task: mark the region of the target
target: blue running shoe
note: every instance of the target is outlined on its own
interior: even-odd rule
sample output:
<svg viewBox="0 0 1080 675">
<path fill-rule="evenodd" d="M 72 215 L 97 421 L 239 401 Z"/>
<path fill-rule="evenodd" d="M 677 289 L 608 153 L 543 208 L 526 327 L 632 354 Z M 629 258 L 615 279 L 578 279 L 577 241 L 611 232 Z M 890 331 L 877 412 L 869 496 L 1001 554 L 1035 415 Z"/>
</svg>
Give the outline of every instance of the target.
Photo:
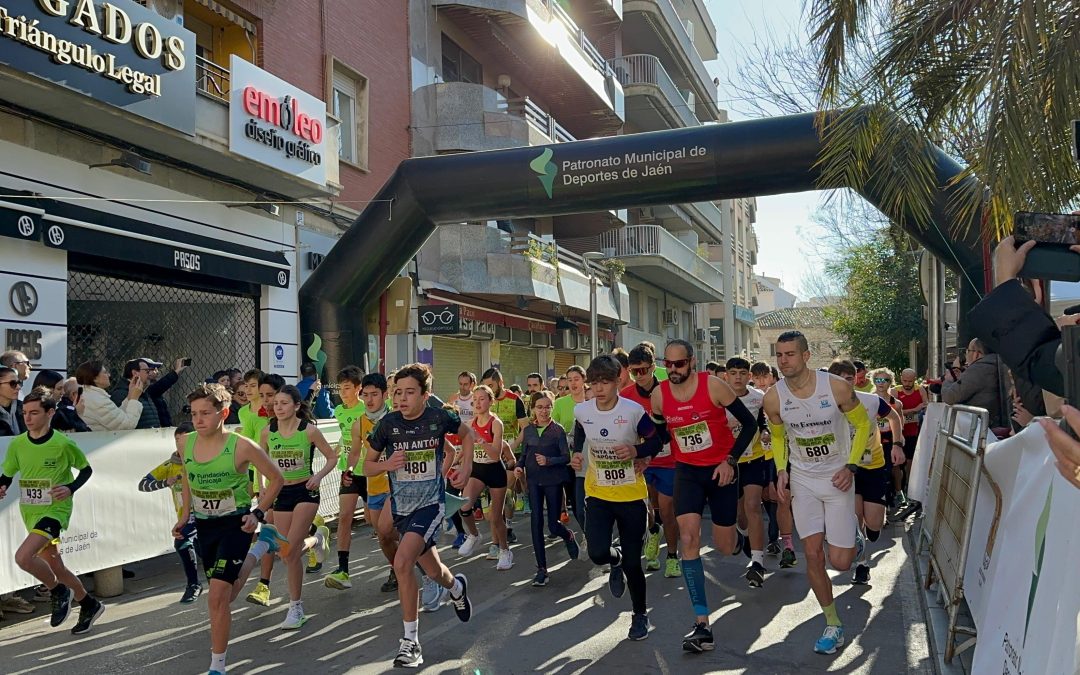
<svg viewBox="0 0 1080 675">
<path fill-rule="evenodd" d="M 465 541 L 465 533 L 461 531 L 453 541 L 452 547 L 456 549 L 460 548 Z"/>
<path fill-rule="evenodd" d="M 819 654 L 832 655 L 838 650 L 836 649 L 844 644 L 844 636 L 842 626 L 836 626 L 828 625 L 821 638 L 817 640 L 814 647 L 814 651 Z"/>
<path fill-rule="evenodd" d="M 259 541 L 264 541 L 268 544 L 270 553 L 277 553 L 283 557 L 287 556 L 289 552 L 289 544 L 288 539 L 277 530 L 273 525 L 267 524 L 263 524 L 260 529 L 258 536 Z"/>
</svg>

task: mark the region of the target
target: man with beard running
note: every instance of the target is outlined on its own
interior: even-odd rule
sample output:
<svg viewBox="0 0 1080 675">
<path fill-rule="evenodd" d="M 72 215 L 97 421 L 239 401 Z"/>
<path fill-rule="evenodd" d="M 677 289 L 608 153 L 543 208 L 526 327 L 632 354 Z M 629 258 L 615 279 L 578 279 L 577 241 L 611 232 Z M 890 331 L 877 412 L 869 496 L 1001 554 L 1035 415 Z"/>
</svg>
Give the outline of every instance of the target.
<svg viewBox="0 0 1080 675">
<path fill-rule="evenodd" d="M 710 510 L 715 548 L 722 553 L 735 555 L 742 552 L 736 529 L 738 501 L 738 460 L 752 443 L 757 432 L 756 419 L 727 383 L 705 372 L 697 372 L 693 346 L 685 340 L 675 339 L 667 344 L 664 352 L 669 379 L 651 392 L 651 408 L 655 419 L 666 422 L 675 454 L 675 507 L 680 536 L 683 574 L 695 615 L 694 627 L 683 639 L 683 649 L 697 654 L 713 648 L 713 636 L 709 624 L 709 613 L 703 565 L 700 556 L 702 514 L 707 503 Z M 734 437 L 728 423 L 728 413 L 742 426 L 738 438 Z"/>
<path fill-rule="evenodd" d="M 907 482 L 916 448 L 921 426 L 920 415 L 930 402 L 929 393 L 925 387 L 917 384 L 917 374 L 912 368 L 902 370 L 900 377 L 901 387 L 894 389 L 894 395 L 901 402 L 903 419 L 903 443 L 905 462 L 901 465 L 894 465 L 893 478 L 898 511 L 893 517 L 898 520 L 903 520 L 919 509 L 921 505 L 915 501 L 909 502 L 906 496 Z"/>
<path fill-rule="evenodd" d="M 813 648 L 817 653 L 832 654 L 844 643 L 843 628 L 835 607 L 831 581 L 826 570 L 824 544 L 829 541 L 828 558 L 834 569 L 844 572 L 850 568 L 856 554 L 856 533 L 854 479 L 872 428 L 868 415 L 851 384 L 841 378 L 808 368 L 810 353 L 805 336 L 800 331 L 788 331 L 777 337 L 776 350 L 778 366 L 784 377 L 765 395 L 764 408 L 768 419 L 778 477 L 777 492 L 782 502 L 791 499 L 795 525 L 803 544 L 809 582 L 827 620 L 826 629 Z"/>
</svg>

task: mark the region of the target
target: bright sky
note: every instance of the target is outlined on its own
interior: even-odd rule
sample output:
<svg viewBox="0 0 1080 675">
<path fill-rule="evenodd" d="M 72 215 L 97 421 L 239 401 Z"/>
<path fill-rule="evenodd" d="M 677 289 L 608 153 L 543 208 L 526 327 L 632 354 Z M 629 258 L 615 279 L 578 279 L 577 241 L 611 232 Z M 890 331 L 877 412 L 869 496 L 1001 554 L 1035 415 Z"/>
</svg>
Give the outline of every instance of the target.
<svg viewBox="0 0 1080 675">
<path fill-rule="evenodd" d="M 810 247 L 791 245 L 792 240 L 811 241 L 818 229 L 809 219 L 820 201 L 820 193 L 810 192 L 758 198 L 757 222 L 755 226 L 760 246 L 756 273 L 782 279 L 784 288 L 804 299 L 802 281 L 807 272 L 820 261 L 811 255 Z M 720 54 L 719 60 L 708 65 L 711 73 L 720 79 L 719 99 L 721 107 L 727 108 L 732 119 L 746 119 L 733 110 L 727 85 L 729 71 L 733 76 L 737 55 L 757 39 L 769 39 L 769 32 L 779 40 L 792 33 L 802 34 L 802 0 L 704 0 L 717 27 L 717 38 Z"/>
</svg>

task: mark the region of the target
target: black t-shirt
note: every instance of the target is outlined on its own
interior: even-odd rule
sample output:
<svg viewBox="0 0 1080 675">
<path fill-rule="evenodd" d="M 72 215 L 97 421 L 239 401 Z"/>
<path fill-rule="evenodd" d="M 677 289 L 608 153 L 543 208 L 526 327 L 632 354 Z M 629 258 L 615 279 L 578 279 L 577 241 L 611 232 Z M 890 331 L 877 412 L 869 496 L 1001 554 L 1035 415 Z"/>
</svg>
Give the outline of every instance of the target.
<svg viewBox="0 0 1080 675">
<path fill-rule="evenodd" d="M 391 485 L 391 502 L 393 515 L 407 515 L 427 506 L 444 502 L 445 487 L 441 469 L 443 458 L 443 442 L 446 435 L 459 432 L 461 421 L 457 414 L 440 408 L 425 407 L 420 417 L 409 421 L 398 411 L 388 412 L 367 437 L 371 448 L 388 456 L 395 451 L 406 452 L 406 465 L 400 469 L 388 473 Z"/>
</svg>

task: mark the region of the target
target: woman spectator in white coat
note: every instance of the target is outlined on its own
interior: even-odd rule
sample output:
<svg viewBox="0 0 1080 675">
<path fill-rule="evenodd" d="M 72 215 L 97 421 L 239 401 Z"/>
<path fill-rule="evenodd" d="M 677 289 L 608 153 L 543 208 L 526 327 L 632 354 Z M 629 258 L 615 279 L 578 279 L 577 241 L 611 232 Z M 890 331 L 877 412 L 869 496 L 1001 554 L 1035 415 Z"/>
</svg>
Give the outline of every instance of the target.
<svg viewBox="0 0 1080 675">
<path fill-rule="evenodd" d="M 81 416 L 86 424 L 94 431 L 110 431 L 135 429 L 140 419 L 143 404 L 139 400 L 143 390 L 140 378 L 132 378 L 127 397 L 118 407 L 112 400 L 108 392 L 110 385 L 110 374 L 101 361 L 87 361 L 77 367 L 75 374 L 76 380 L 83 388 L 84 409 Z"/>
</svg>

